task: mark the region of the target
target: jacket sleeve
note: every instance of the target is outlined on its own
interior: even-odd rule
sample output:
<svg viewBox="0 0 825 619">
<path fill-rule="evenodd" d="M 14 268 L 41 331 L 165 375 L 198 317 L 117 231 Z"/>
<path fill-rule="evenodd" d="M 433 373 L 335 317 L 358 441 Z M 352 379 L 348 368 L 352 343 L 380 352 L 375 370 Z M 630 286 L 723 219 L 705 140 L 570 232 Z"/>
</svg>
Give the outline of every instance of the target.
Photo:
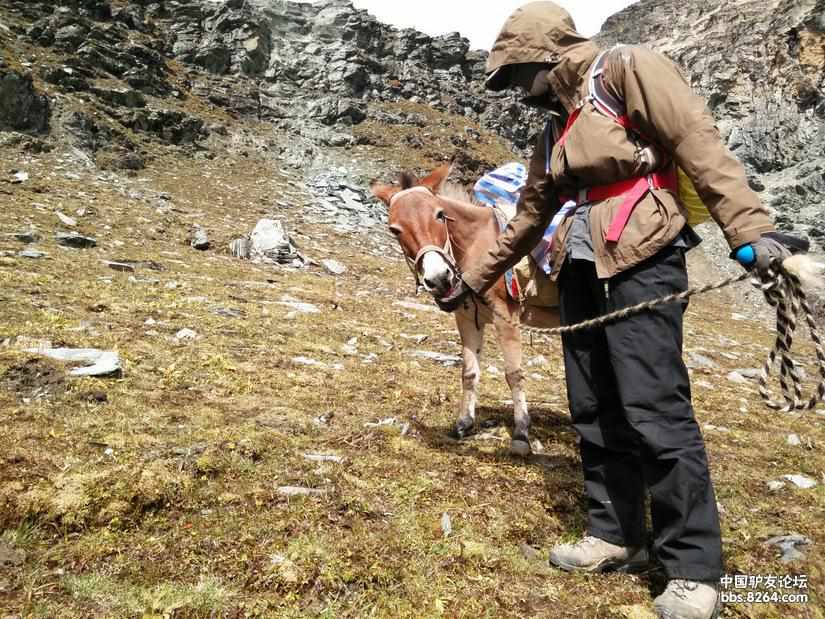
<svg viewBox="0 0 825 619">
<path fill-rule="evenodd" d="M 545 147 L 544 142 L 545 131 L 538 137 L 533 155 L 529 164 L 528 177 L 516 207 L 516 214 L 499 237 L 496 245 L 482 255 L 478 263 L 464 273 L 462 277 L 466 284 L 477 293 L 482 293 L 489 289 L 507 270 L 515 265 L 537 245 L 553 216 L 558 209 L 557 200 L 551 200 L 552 190 L 552 178 L 546 171 Z"/>
<path fill-rule="evenodd" d="M 630 121 L 647 137 L 662 146 L 693 182 L 698 194 L 723 232 L 732 249 L 755 241 L 765 232 L 774 231 L 774 225 L 756 193 L 748 185 L 744 167 L 723 142 L 712 117 L 702 98 L 694 94 L 677 67 L 663 55 L 643 47 L 621 47 L 610 53 L 606 69 L 607 82 L 625 102 Z"/>
</svg>

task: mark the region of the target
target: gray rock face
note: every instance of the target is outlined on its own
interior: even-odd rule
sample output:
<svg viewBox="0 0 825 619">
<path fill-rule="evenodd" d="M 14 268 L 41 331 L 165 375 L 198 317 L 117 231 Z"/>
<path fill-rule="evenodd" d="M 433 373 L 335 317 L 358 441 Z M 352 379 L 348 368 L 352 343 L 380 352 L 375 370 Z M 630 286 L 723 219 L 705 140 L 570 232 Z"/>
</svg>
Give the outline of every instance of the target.
<svg viewBox="0 0 825 619">
<path fill-rule="evenodd" d="M 322 0 L 313 3 L 284 0 L 204 0 L 146 1 L 74 0 L 62 3 L 40 0 L 5 0 L 0 12 L 14 12 L 14 33 L 32 45 L 50 49 L 66 59 L 59 65 L 39 64 L 36 75 L 62 93 L 80 94 L 97 109 L 81 112 L 56 105 L 52 124 L 65 128 L 79 147 L 92 153 L 111 151 L 108 158 L 96 157 L 100 166 L 136 170 L 144 166 L 134 135 L 196 150 L 215 124 L 196 115 L 194 106 L 177 105 L 193 95 L 234 114 L 271 122 L 275 128 L 320 151 L 355 145 L 351 127 L 367 120 L 427 128 L 428 120 L 407 112 L 388 112 L 368 104 L 414 101 L 472 119 L 510 141 L 518 153 L 526 154 L 544 118 L 520 105 L 513 95 L 486 92 L 483 85 L 486 51 L 470 51 L 468 42 L 456 33 L 434 38 L 414 30 L 390 28 L 345 0 Z M 779 227 L 808 235 L 824 249 L 825 163 L 822 146 L 825 135 L 825 0 L 741 0 L 733 4 L 710 0 L 642 0 L 608 20 L 599 39 L 602 45 L 645 43 L 668 54 L 684 68 L 693 87 L 708 99 L 723 138 L 745 164 L 753 188 L 772 209 Z M 26 76 L 0 67 L 0 130 L 45 131 L 49 126 L 49 102 Z M 328 200 L 319 192 L 325 214 L 345 217 L 353 228 L 364 226 L 364 210 L 355 216 L 347 200 Z M 455 163 L 465 180 L 487 171 L 488 163 L 464 156 Z M 306 152 L 295 152 L 287 159 L 306 168 Z M 455 136 L 458 149 L 467 136 Z"/>
<path fill-rule="evenodd" d="M 77 248 L 89 248 L 94 247 L 98 244 L 94 238 L 75 233 L 56 233 L 55 238 L 58 244 L 68 247 Z"/>
<path fill-rule="evenodd" d="M 400 101 L 415 98 L 454 113 L 475 116 L 492 129 L 512 138 L 520 148 L 527 146 L 533 113 L 513 105 L 514 99 L 488 94 L 483 87 L 485 52 L 469 51 L 469 43 L 456 32 L 435 38 L 410 29 L 397 30 L 381 23 L 365 11 L 356 9 L 346 0 L 325 0 L 316 3 L 258 0 L 233 0 L 223 3 L 197 2 L 167 4 L 165 12 L 148 8 L 149 14 L 171 33 L 166 52 L 180 61 L 201 67 L 208 73 L 194 88 L 213 102 L 239 112 L 291 124 L 309 118 L 326 125 L 357 124 L 367 117 L 365 101 Z M 224 76 L 255 78 L 256 83 L 225 82 Z M 327 144 L 341 146 L 336 137 Z"/>
<path fill-rule="evenodd" d="M 48 98 L 35 89 L 30 75 L 24 75 L 14 71 L 0 68 L 0 131 L 12 130 L 39 133 L 47 130 L 49 123 L 50 104 Z"/>
<path fill-rule="evenodd" d="M 710 0 L 643 0 L 607 20 L 601 35 L 602 45 L 643 43 L 664 52 L 684 68 L 691 85 L 708 100 L 723 138 L 745 165 L 753 188 L 773 211 L 779 228 L 809 235 L 820 247 L 825 248 L 825 230 L 822 225 L 825 214 L 825 116 L 825 0 L 781 0 L 769 5 L 759 0 L 746 0 L 734 3 L 721 3 Z"/>
</svg>

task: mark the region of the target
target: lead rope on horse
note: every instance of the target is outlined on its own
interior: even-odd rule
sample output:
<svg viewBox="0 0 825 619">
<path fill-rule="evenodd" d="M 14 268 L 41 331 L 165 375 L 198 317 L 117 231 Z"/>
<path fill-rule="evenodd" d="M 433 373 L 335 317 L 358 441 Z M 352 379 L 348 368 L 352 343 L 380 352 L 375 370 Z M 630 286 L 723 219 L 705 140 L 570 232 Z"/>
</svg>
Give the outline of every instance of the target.
<svg viewBox="0 0 825 619">
<path fill-rule="evenodd" d="M 692 297 L 709 293 L 752 278 L 752 283 L 762 291 L 768 303 L 776 309 L 776 336 L 774 345 L 762 369 L 759 380 L 759 392 L 766 405 L 771 409 L 786 412 L 797 410 L 812 410 L 821 402 L 825 402 L 825 348 L 800 278 L 776 260 L 769 268 L 761 272 L 755 277 L 750 273 L 744 273 L 713 284 L 691 288 L 683 292 L 638 304 L 573 325 L 551 328 L 532 327 L 513 321 L 498 310 L 483 296 L 473 294 L 493 315 L 511 325 L 531 334 L 550 335 L 563 335 L 593 329 L 652 310 L 663 305 L 680 301 L 686 301 Z M 791 353 L 800 313 L 808 327 L 815 350 L 820 380 L 813 395 L 806 402 L 802 393 L 802 379 Z M 772 369 L 779 359 L 779 377 L 782 399 L 776 401 L 768 386 Z"/>
</svg>

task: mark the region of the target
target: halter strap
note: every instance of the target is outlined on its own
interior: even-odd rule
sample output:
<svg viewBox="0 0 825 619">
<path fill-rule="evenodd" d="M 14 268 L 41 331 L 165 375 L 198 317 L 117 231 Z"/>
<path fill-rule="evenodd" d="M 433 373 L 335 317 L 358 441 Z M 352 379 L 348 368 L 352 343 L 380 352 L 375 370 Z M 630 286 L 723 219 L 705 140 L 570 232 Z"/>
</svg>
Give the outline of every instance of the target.
<svg viewBox="0 0 825 619">
<path fill-rule="evenodd" d="M 413 259 L 404 252 L 404 258 L 415 280 L 416 288 L 416 293 L 421 288 L 421 284 L 419 272 L 419 267 L 422 260 L 427 253 L 434 252 L 440 255 L 455 274 L 460 275 L 460 271 L 454 257 L 448 222 L 452 219 L 445 216 L 444 223 L 446 235 L 446 239 L 443 247 L 432 245 L 425 245 L 421 247 Z M 430 189 L 424 186 L 419 185 L 396 193 L 390 200 L 389 206 L 392 207 L 396 201 L 405 196 L 412 193 L 426 193 L 430 195 L 434 195 Z"/>
<path fill-rule="evenodd" d="M 419 270 L 420 264 L 426 254 L 432 252 L 439 254 L 445 261 L 450 268 L 458 275 L 460 271 L 454 259 L 449 229 L 445 220 L 446 241 L 443 247 L 432 245 L 425 245 L 420 248 L 414 259 L 409 257 L 404 251 L 404 258 L 415 280 L 416 288 L 417 293 L 421 285 Z"/>
</svg>

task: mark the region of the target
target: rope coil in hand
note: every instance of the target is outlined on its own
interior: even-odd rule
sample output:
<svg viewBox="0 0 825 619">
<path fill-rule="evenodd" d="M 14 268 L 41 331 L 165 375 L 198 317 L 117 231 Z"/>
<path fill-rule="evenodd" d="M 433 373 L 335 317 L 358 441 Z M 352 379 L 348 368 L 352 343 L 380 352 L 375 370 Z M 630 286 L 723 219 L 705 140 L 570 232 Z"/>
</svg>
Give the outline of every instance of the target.
<svg viewBox="0 0 825 619">
<path fill-rule="evenodd" d="M 776 260 L 767 269 L 741 274 L 713 284 L 691 288 L 683 292 L 638 304 L 573 325 L 551 328 L 535 327 L 514 323 L 485 298 L 473 296 L 498 318 L 525 332 L 546 335 L 563 335 L 602 327 L 608 324 L 649 311 L 665 304 L 682 301 L 750 279 L 754 285 L 762 291 L 768 303 L 776 309 L 776 340 L 762 369 L 759 381 L 759 392 L 766 406 L 772 409 L 787 412 L 798 410 L 813 410 L 821 402 L 825 402 L 825 347 L 799 275 L 787 264 Z M 819 382 L 813 395 L 807 400 L 803 397 L 801 377 L 791 353 L 796 330 L 800 322 L 800 316 L 807 326 L 815 349 L 819 378 Z M 768 385 L 772 369 L 779 361 L 779 381 L 781 389 L 781 400 L 774 399 Z"/>
</svg>

